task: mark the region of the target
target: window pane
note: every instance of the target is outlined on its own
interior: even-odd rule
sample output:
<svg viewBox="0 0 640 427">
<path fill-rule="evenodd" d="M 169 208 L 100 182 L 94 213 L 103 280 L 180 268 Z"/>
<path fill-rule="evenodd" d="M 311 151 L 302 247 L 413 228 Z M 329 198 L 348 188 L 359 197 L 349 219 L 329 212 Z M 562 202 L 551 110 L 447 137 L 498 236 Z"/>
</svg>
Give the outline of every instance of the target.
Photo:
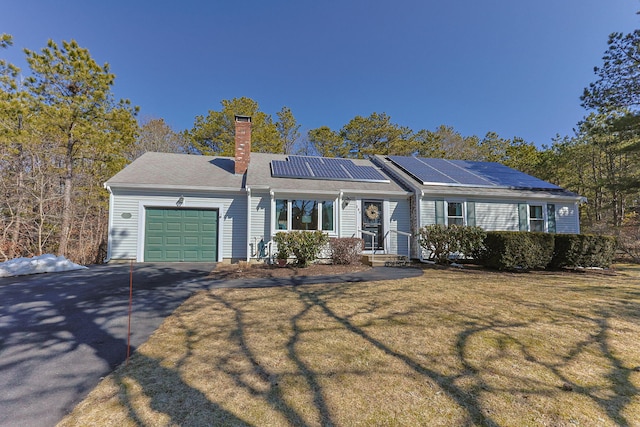
<svg viewBox="0 0 640 427">
<path fill-rule="evenodd" d="M 458 218 L 450 217 L 448 220 L 448 225 L 457 225 L 464 226 L 464 219 L 462 218 Z"/>
<path fill-rule="evenodd" d="M 542 220 L 532 219 L 530 222 L 530 231 L 535 232 L 544 232 L 544 221 Z"/>
<path fill-rule="evenodd" d="M 462 213 L 462 209 L 463 205 L 461 202 L 447 202 L 447 221 L 448 225 L 459 225 L 464 226 L 464 218 Z"/>
<path fill-rule="evenodd" d="M 276 200 L 276 229 L 281 230 L 287 230 L 287 200 Z"/>
<path fill-rule="evenodd" d="M 318 225 L 317 210 L 317 201 L 309 200 L 293 200 L 291 203 L 292 214 L 291 221 L 293 230 L 317 230 Z"/>
<path fill-rule="evenodd" d="M 448 205 L 448 216 L 451 217 L 462 217 L 462 203 L 456 202 L 449 202 Z"/>
<path fill-rule="evenodd" d="M 534 206 L 530 206 L 530 218 L 533 219 L 543 219 L 542 208 L 542 206 L 538 205 Z"/>
<path fill-rule="evenodd" d="M 334 230 L 334 201 L 324 201 L 322 204 L 322 230 L 329 231 Z"/>
</svg>

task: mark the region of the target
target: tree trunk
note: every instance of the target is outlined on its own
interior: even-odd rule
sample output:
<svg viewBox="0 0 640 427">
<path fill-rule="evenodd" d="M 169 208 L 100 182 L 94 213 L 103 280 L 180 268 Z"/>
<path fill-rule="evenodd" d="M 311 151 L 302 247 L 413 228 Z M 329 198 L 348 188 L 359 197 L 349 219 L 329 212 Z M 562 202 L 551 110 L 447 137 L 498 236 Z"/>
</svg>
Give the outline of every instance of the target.
<svg viewBox="0 0 640 427">
<path fill-rule="evenodd" d="M 58 254 L 66 257 L 68 253 L 68 247 L 72 216 L 72 194 L 73 172 L 73 139 L 71 133 L 68 136 L 65 164 L 66 172 L 64 178 L 64 185 L 63 202 L 61 220 L 61 231 L 59 243 Z"/>
</svg>

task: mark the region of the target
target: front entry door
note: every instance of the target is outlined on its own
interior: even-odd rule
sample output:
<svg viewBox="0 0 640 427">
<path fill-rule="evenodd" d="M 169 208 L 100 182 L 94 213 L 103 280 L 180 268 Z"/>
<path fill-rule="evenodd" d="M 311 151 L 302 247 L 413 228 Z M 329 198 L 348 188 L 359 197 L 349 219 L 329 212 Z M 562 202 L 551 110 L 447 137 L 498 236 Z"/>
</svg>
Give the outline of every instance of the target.
<svg viewBox="0 0 640 427">
<path fill-rule="evenodd" d="M 383 201 L 363 200 L 362 221 L 362 230 L 373 234 L 362 233 L 362 237 L 364 241 L 364 250 L 368 251 L 372 250 L 384 250 L 383 217 Z"/>
</svg>

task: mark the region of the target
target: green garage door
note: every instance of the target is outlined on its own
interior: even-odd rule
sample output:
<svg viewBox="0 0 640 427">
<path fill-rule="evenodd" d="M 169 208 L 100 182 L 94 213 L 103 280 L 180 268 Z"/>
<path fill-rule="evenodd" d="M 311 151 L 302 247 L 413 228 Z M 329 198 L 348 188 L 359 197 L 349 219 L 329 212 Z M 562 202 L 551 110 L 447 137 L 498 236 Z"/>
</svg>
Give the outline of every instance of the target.
<svg viewBox="0 0 640 427">
<path fill-rule="evenodd" d="M 146 214 L 144 256 L 145 262 L 166 261 L 217 261 L 217 248 L 218 214 L 217 210 L 176 209 L 167 208 L 146 208 Z"/>
</svg>

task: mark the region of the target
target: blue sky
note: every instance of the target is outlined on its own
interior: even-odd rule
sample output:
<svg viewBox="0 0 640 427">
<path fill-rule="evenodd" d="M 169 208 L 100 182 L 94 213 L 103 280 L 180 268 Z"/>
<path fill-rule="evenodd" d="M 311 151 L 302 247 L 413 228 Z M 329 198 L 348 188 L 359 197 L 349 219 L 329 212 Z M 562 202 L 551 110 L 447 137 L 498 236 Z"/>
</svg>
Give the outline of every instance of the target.
<svg viewBox="0 0 640 427">
<path fill-rule="evenodd" d="M 449 125 L 464 135 L 482 135 L 491 130 L 506 138 L 519 136 L 538 145 L 549 144 L 556 134 L 568 135 L 585 113 L 578 101 L 584 87 L 594 80 L 593 67 L 601 65 L 608 35 L 613 31 L 629 32 L 638 27 L 640 2 L 629 0 L 548 0 L 526 1 L 503 0 L 289 1 L 122 1 L 67 0 L 63 2 L 25 0 L 6 2 L 1 8 L 0 31 L 14 35 L 14 46 L 0 55 L 26 70 L 22 48 L 40 50 L 50 38 L 57 42 L 74 39 L 100 63 L 108 62 L 116 75 L 115 96 L 129 99 L 141 108 L 140 116 L 164 118 L 176 131 L 192 127 L 196 115 L 205 115 L 209 109 L 220 110 L 220 100 L 244 96 L 257 100 L 263 112 L 273 115 L 283 106 L 289 106 L 304 130 L 325 125 L 337 130 L 357 115 L 386 112 L 394 122 L 415 130 L 435 130 L 440 124 Z"/>
</svg>

